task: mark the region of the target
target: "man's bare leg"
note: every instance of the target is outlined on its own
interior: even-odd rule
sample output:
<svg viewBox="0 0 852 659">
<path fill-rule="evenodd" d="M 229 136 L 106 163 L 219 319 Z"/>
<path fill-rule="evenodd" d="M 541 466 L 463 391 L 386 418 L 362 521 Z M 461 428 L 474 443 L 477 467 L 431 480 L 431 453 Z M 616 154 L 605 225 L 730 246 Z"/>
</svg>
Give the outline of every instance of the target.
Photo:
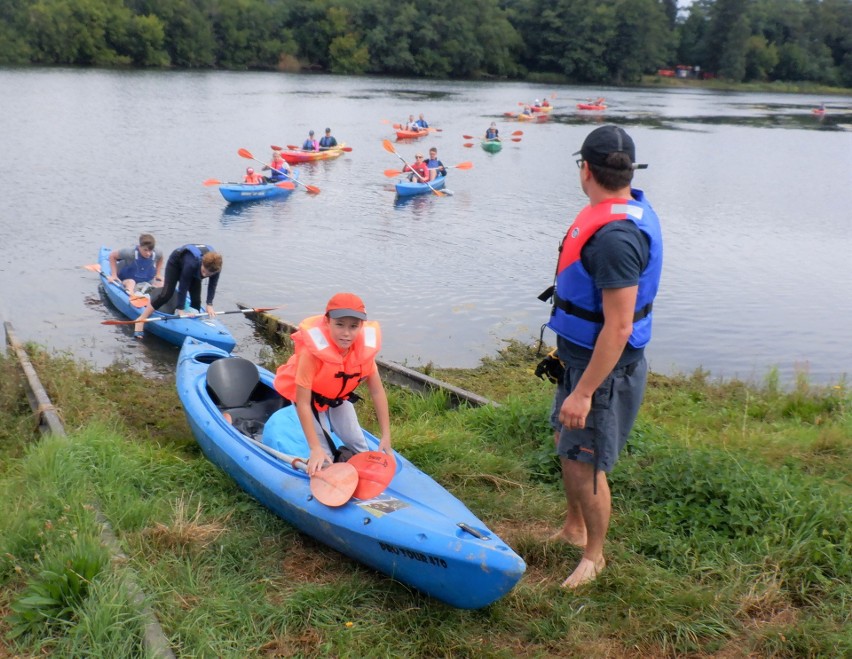
<svg viewBox="0 0 852 659">
<path fill-rule="evenodd" d="M 594 492 L 594 469 L 593 465 L 562 458 L 563 480 L 569 500 L 577 501 L 586 527 L 586 542 L 583 556 L 576 568 L 563 583 L 563 587 L 574 588 L 593 581 L 606 564 L 603 553 L 603 547 L 611 515 L 611 495 L 605 472 L 597 471 L 597 493 Z"/>
</svg>

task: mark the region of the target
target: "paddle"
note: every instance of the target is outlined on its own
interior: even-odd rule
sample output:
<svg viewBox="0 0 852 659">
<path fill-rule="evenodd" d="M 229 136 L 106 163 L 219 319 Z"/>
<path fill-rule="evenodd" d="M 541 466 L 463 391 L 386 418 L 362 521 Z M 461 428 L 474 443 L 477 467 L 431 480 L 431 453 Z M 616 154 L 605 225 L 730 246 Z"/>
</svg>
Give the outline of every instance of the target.
<svg viewBox="0 0 852 659">
<path fill-rule="evenodd" d="M 208 312 L 182 315 L 166 315 L 158 317 L 152 317 L 142 321 L 136 320 L 109 320 L 101 321 L 101 324 L 108 325 L 122 325 L 135 324 L 140 322 L 145 323 L 158 322 L 172 320 L 181 320 L 194 319 L 209 316 Z M 223 315 L 236 314 L 260 313 L 280 308 L 285 305 L 280 305 L 272 307 L 250 308 L 235 310 L 216 312 L 215 317 Z"/>
<path fill-rule="evenodd" d="M 348 463 L 333 463 L 320 471 L 310 478 L 310 488 L 313 495 L 319 502 L 330 507 L 338 507 L 349 501 L 359 484 L 359 477 L 358 472 L 354 466 Z M 308 471 L 305 459 L 282 453 L 251 437 L 245 438 L 266 452 L 282 461 L 304 472 Z"/>
<path fill-rule="evenodd" d="M 375 497 L 382 493 L 387 487 L 395 475 L 396 469 L 396 462 L 393 455 L 378 451 L 367 451 L 355 455 L 345 463 L 351 465 L 356 469 L 358 476 L 358 483 L 352 495 L 356 498 L 363 500 Z"/>
<path fill-rule="evenodd" d="M 415 174 L 420 181 L 426 184 L 433 192 L 436 196 L 444 196 L 448 193 L 436 189 L 425 179 L 417 172 L 411 169 L 411 167 L 396 151 L 393 145 L 389 140 L 385 139 L 383 142 L 383 146 L 385 150 L 395 155 L 404 163 L 407 168 Z"/>
<path fill-rule="evenodd" d="M 473 163 L 469 161 L 465 161 L 456 165 L 446 166 L 444 167 L 448 169 L 453 168 L 467 170 L 473 168 Z M 403 173 L 402 170 L 392 169 L 388 169 L 384 171 L 384 175 L 388 177 L 394 177 L 398 176 Z M 429 168 L 432 169 L 438 169 L 436 168 Z"/>
<path fill-rule="evenodd" d="M 131 305 L 137 308 L 143 308 L 147 306 L 149 299 L 147 296 L 135 293 L 128 293 Z M 87 270 L 98 273 L 103 275 L 105 285 L 111 283 L 124 289 L 123 285 L 120 281 L 110 282 L 106 276 L 102 272 L 99 264 L 89 264 L 82 266 Z"/>
<path fill-rule="evenodd" d="M 320 194 L 320 189 L 315 186 L 305 184 L 297 179 L 294 179 L 287 173 L 272 167 L 266 163 L 254 157 L 252 153 L 246 149 L 240 148 L 237 154 L 244 158 L 254 160 L 262 164 L 271 170 L 279 173 L 290 179 L 294 182 L 305 187 L 308 193 L 316 194 Z"/>
<path fill-rule="evenodd" d="M 351 152 L 353 151 L 352 147 L 346 146 L 340 146 L 324 147 L 320 146 L 320 151 L 339 150 L 345 152 Z M 302 148 L 295 145 L 287 145 L 287 150 L 304 151 Z M 271 145 L 272 150 L 276 150 L 279 151 L 284 150 L 279 146 Z"/>
<path fill-rule="evenodd" d="M 284 181 L 273 184 L 277 187 L 290 190 L 295 189 L 295 185 L 289 181 Z M 222 181 L 215 179 L 208 179 L 203 182 L 203 185 L 207 186 L 222 185 L 223 183 Z"/>
<path fill-rule="evenodd" d="M 517 130 L 512 132 L 510 135 L 513 136 L 521 136 L 525 133 L 521 130 Z M 463 138 L 468 140 L 477 139 L 476 137 L 469 135 L 462 135 Z M 484 137 L 482 138 L 478 138 L 481 139 L 489 139 Z"/>
</svg>

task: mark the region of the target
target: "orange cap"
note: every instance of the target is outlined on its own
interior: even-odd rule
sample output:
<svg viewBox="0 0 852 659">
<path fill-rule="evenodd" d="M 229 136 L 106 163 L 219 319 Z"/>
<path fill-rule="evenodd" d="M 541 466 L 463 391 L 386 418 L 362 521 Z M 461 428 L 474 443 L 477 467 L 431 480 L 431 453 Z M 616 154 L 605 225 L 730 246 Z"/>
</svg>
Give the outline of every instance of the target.
<svg viewBox="0 0 852 659">
<path fill-rule="evenodd" d="M 364 304 L 360 297 L 352 293 L 342 292 L 333 296 L 328 302 L 326 308 L 326 314 L 330 318 L 353 317 L 362 320 L 366 320 L 367 316 Z"/>
</svg>

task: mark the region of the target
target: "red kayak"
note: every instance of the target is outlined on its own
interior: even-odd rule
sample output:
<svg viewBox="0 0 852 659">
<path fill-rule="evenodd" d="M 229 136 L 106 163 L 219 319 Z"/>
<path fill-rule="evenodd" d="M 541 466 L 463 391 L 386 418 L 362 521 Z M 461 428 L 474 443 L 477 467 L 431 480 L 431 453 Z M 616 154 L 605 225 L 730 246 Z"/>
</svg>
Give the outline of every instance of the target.
<svg viewBox="0 0 852 659">
<path fill-rule="evenodd" d="M 604 104 L 596 104 L 578 103 L 576 107 L 580 110 L 585 110 L 598 111 L 606 109 L 608 107 Z"/>
<path fill-rule="evenodd" d="M 396 134 L 398 139 L 414 139 L 423 137 L 429 134 L 430 131 L 428 129 L 424 130 L 414 131 L 402 129 L 396 129 Z"/>
</svg>

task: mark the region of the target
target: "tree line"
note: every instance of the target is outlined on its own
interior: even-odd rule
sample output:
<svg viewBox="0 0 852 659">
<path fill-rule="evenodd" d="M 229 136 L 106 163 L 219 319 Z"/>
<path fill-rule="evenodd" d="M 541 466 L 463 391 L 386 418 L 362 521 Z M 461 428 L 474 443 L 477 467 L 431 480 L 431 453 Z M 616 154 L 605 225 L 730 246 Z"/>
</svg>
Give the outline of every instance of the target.
<svg viewBox="0 0 852 659">
<path fill-rule="evenodd" d="M 574 83 L 631 84 L 660 69 L 683 63 L 729 81 L 806 81 L 852 88 L 852 0 L 699 0 L 679 12 L 676 0 L 467 0 L 439 6 L 412 0 L 95 0 L 0 0 L 0 65 L 48 65 L 209 69 L 314 70 L 345 74 L 375 74 L 443 78 L 525 78 L 531 75 L 554 75 Z"/>
</svg>

